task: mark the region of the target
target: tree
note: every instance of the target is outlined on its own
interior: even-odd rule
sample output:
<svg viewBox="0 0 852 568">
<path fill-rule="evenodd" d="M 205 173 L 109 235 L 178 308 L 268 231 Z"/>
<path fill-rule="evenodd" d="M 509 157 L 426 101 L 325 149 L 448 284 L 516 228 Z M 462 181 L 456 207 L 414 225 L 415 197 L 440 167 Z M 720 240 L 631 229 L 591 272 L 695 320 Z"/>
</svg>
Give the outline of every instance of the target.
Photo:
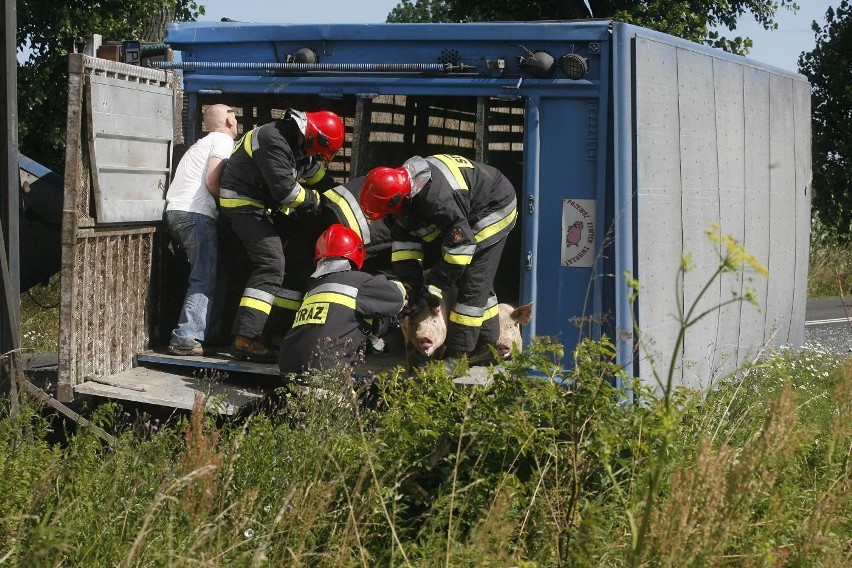
<svg viewBox="0 0 852 568">
<path fill-rule="evenodd" d="M 815 49 L 802 55 L 799 60 L 800 71 L 807 76 L 812 86 L 812 112 L 813 198 L 812 203 L 815 216 L 827 230 L 841 242 L 849 243 L 852 239 L 852 178 L 849 173 L 852 169 L 852 3 L 848 0 L 843 0 L 836 10 L 829 8 L 826 13 L 826 24 L 822 28 L 814 21 L 812 25 L 815 35 Z"/>
<path fill-rule="evenodd" d="M 690 40 L 720 48 L 735 53 L 746 54 L 753 44 L 750 39 L 741 37 L 729 38 L 721 36 L 715 29 L 722 28 L 734 31 L 739 17 L 749 13 L 766 29 L 776 29 L 775 16 L 779 7 L 798 11 L 798 6 L 794 0 L 539 0 L 402 0 L 389 14 L 387 22 L 453 22 L 551 20 L 594 18 L 607 18 L 643 26 Z"/>
<path fill-rule="evenodd" d="M 163 21 L 191 20 L 204 13 L 203 7 L 193 0 L 17 0 L 17 50 L 27 58 L 18 67 L 19 148 L 22 152 L 60 173 L 64 171 L 64 148 L 66 123 L 68 54 L 83 46 L 84 40 L 99 32 L 106 40 L 136 39 L 154 41 L 162 41 Z"/>
</svg>

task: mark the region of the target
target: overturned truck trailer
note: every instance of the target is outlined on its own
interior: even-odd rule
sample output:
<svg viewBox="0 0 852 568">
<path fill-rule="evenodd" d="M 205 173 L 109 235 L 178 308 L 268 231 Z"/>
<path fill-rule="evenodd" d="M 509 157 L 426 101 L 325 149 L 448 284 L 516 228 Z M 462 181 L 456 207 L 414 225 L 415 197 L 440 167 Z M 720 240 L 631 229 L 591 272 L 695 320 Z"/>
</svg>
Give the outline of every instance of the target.
<svg viewBox="0 0 852 568">
<path fill-rule="evenodd" d="M 652 382 L 653 365 L 670 357 L 679 329 L 676 301 L 690 306 L 719 262 L 705 232 L 715 221 L 769 268 L 770 278 L 751 281 L 730 273 L 714 285 L 701 304 L 710 307 L 751 285 L 763 309 L 729 304 L 689 329 L 678 359 L 676 382 L 695 388 L 705 387 L 713 374 L 736 365 L 763 344 L 802 343 L 810 224 L 810 88 L 804 77 L 646 29 L 605 21 L 469 24 L 275 25 L 227 22 L 172 24 L 165 39 L 177 55 L 164 72 L 78 57 L 69 102 L 69 161 L 66 196 L 63 230 L 63 279 L 60 396 L 70 400 L 91 379 L 126 371 L 143 360 L 138 354 L 165 344 L 176 314 L 166 309 L 168 297 L 183 293 L 169 278 L 165 233 L 160 220 L 173 148 L 201 137 L 201 114 L 206 105 L 223 102 L 236 109 L 241 132 L 277 118 L 287 108 L 334 110 L 346 120 L 347 140 L 331 171 L 341 183 L 378 165 L 397 166 L 412 155 L 455 154 L 493 164 L 509 177 L 518 191 L 519 219 L 504 253 L 496 290 L 501 301 L 536 304 L 526 336 L 555 336 L 564 343 L 567 365 L 580 338 L 607 335 L 617 342 L 619 363 L 630 373 Z M 680 281 L 676 275 L 684 252 L 690 252 L 696 268 Z M 631 305 L 627 272 L 643 286 L 637 301 Z M 649 350 L 639 349 L 634 324 L 643 332 Z M 182 74 L 182 96 L 177 95 L 172 73 Z M 154 130 L 144 117 L 162 119 Z"/>
</svg>

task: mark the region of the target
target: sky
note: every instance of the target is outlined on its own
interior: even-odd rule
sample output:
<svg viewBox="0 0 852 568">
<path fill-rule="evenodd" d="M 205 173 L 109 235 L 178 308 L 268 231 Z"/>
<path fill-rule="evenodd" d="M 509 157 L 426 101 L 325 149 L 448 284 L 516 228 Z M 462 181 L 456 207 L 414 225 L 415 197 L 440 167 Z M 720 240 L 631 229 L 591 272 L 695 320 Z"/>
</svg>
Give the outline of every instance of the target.
<svg viewBox="0 0 852 568">
<path fill-rule="evenodd" d="M 289 0 L 199 0 L 206 8 L 206 15 L 201 17 L 199 21 L 217 21 L 224 17 L 248 22 L 283 23 L 379 23 L 384 22 L 388 13 L 398 4 L 398 0 L 323 0 L 317 4 L 318 8 L 312 9 L 309 2 Z M 747 17 L 742 19 L 736 31 L 724 35 L 750 37 L 755 44 L 748 56 L 758 61 L 791 71 L 797 71 L 797 61 L 801 52 L 813 50 L 814 34 L 811 29 L 811 22 L 815 20 L 822 26 L 825 21 L 824 16 L 828 7 L 837 7 L 841 0 L 797 0 L 801 8 L 796 15 L 780 9 L 777 18 L 779 29 L 767 32 Z"/>
</svg>

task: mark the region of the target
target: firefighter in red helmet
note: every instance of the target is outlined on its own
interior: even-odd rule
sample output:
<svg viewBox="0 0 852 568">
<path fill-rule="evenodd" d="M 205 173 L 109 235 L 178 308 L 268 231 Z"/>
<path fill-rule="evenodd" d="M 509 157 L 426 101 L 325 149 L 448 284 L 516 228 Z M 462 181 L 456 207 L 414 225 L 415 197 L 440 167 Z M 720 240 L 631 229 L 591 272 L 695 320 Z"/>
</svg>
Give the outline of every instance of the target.
<svg viewBox="0 0 852 568">
<path fill-rule="evenodd" d="M 310 214 L 316 212 L 321 204 L 319 192 L 335 185 L 334 180 L 327 174 L 324 162 L 331 160 L 344 143 L 344 126 L 341 117 L 329 111 L 307 112 L 288 109 L 283 118 L 248 131 L 235 145 L 220 182 L 220 220 L 226 232 L 233 234 L 244 250 L 250 264 L 248 277 L 232 326 L 233 343 L 231 349 L 233 356 L 261 361 L 275 361 L 278 353 L 269 345 L 269 337 L 275 332 L 263 334 L 266 328 L 285 330 L 301 300 L 300 291 L 281 288 L 285 272 L 285 258 L 279 227 L 272 221 L 275 216 L 285 224 L 290 223 L 286 216 L 293 211 Z"/>
<path fill-rule="evenodd" d="M 506 239 L 517 218 L 515 189 L 506 177 L 493 167 L 455 155 L 441 154 L 425 158 L 414 156 L 398 168 L 378 167 L 367 174 L 360 193 L 359 202 L 366 217 L 375 220 L 392 216 L 392 263 L 397 276 L 410 287 L 410 303 L 422 298 L 434 309 L 441 303 L 443 292 L 456 284 L 458 293 L 455 303 L 450 308 L 445 357 L 454 360 L 466 355 L 470 363 L 481 364 L 494 360 L 490 348 L 499 337 L 498 312 L 494 281 Z M 423 265 L 424 243 L 441 242 L 441 258 L 424 279 Z"/>
<path fill-rule="evenodd" d="M 369 334 L 381 332 L 378 328 L 389 318 L 395 318 L 405 306 L 406 292 L 401 283 L 380 275 L 375 276 L 360 271 L 365 258 L 364 245 L 356 232 L 340 224 L 332 224 L 317 240 L 315 250 L 315 269 L 292 327 L 286 334 L 279 349 L 279 367 L 284 379 L 291 374 L 301 375 L 311 369 L 318 371 L 335 368 L 341 363 L 355 365 L 363 354 Z"/>
</svg>

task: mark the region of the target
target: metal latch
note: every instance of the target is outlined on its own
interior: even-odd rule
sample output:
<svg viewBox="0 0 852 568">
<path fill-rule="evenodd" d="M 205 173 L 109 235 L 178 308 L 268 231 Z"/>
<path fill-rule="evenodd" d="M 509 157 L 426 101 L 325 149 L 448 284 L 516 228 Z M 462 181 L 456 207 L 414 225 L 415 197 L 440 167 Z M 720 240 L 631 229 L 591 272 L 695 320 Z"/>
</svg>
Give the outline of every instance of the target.
<svg viewBox="0 0 852 568">
<path fill-rule="evenodd" d="M 528 198 L 528 207 L 529 213 L 533 213 L 534 212 L 535 204 L 535 198 L 533 195 L 529 195 Z"/>
<path fill-rule="evenodd" d="M 526 267 L 527 271 L 532 269 L 533 260 L 532 253 L 531 251 L 527 251 L 526 258 Z"/>
</svg>

